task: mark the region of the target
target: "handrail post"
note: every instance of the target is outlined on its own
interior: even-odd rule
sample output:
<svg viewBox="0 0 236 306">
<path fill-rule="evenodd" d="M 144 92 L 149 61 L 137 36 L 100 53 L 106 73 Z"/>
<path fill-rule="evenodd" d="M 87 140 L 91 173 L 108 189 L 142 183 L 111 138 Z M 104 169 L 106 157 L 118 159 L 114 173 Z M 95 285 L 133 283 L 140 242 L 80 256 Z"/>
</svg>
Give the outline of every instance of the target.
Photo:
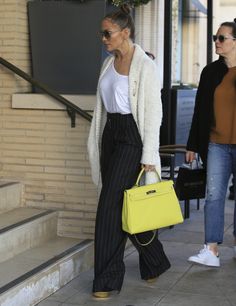
<svg viewBox="0 0 236 306">
<path fill-rule="evenodd" d="M 69 116 L 71 119 L 71 128 L 74 128 L 76 124 L 75 125 L 76 121 L 76 114 L 74 110 L 70 107 L 67 106 L 67 112 Z"/>
</svg>

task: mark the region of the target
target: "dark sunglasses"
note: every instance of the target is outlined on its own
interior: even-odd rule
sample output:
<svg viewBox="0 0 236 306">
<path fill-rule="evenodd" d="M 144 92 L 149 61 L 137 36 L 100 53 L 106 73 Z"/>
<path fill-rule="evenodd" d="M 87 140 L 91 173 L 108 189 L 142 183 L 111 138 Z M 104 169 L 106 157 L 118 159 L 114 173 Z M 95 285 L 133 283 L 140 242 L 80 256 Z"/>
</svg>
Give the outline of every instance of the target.
<svg viewBox="0 0 236 306">
<path fill-rule="evenodd" d="M 216 42 L 217 38 L 221 44 L 222 43 L 227 39 L 230 39 L 235 40 L 236 38 L 232 37 L 230 37 L 222 35 L 213 35 L 213 41 Z"/>
<path fill-rule="evenodd" d="M 100 31 L 99 34 L 102 39 L 103 37 L 108 40 L 110 39 L 113 33 L 120 32 L 120 30 L 115 31 L 111 31 L 105 30 L 104 31 Z"/>
</svg>

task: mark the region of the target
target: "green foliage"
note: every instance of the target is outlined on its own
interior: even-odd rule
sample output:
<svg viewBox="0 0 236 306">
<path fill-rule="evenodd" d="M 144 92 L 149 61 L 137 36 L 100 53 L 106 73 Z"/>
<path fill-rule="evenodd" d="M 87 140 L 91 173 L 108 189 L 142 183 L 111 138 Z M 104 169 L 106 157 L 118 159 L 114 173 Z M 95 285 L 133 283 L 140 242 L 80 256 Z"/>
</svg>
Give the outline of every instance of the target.
<svg viewBox="0 0 236 306">
<path fill-rule="evenodd" d="M 118 7 L 125 3 L 131 5 L 129 6 L 135 7 L 145 4 L 146 4 L 152 0 L 111 0 L 111 3 Z"/>
</svg>

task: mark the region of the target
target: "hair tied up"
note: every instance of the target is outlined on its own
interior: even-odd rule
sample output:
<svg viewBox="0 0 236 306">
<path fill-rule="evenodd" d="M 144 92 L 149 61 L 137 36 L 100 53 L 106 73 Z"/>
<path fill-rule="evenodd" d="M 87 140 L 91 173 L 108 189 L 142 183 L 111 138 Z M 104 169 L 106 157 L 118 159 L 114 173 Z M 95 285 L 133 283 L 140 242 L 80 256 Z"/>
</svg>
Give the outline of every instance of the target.
<svg viewBox="0 0 236 306">
<path fill-rule="evenodd" d="M 130 15 L 131 14 L 131 10 L 130 6 L 126 3 L 124 4 L 122 4 L 120 8 L 120 9 L 122 12 L 123 13 L 126 15 Z"/>
<path fill-rule="evenodd" d="M 236 18 L 234 18 L 234 22 L 236 23 Z"/>
</svg>

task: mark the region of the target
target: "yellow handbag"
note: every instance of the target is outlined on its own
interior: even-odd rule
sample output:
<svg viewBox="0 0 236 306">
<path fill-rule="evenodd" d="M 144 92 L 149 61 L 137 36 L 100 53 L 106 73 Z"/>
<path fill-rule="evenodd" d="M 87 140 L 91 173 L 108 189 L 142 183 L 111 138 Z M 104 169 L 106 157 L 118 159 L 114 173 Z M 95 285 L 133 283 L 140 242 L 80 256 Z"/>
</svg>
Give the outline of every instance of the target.
<svg viewBox="0 0 236 306">
<path fill-rule="evenodd" d="M 144 168 L 140 172 L 135 185 L 130 189 L 124 191 L 123 207 L 122 212 L 122 229 L 131 234 L 135 234 L 177 224 L 183 222 L 183 218 L 179 202 L 176 196 L 172 180 L 165 181 L 161 181 L 159 174 L 156 172 L 160 182 L 143 186 L 139 186 L 141 177 L 144 172 Z"/>
</svg>

